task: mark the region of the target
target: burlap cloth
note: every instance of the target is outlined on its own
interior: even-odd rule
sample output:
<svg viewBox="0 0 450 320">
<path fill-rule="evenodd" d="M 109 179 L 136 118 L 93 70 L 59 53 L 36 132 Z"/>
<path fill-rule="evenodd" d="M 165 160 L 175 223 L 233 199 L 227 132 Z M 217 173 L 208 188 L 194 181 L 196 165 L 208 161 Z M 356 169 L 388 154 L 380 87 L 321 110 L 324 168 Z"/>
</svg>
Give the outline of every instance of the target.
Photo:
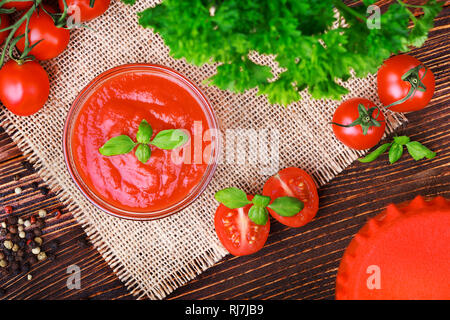
<svg viewBox="0 0 450 320">
<path fill-rule="evenodd" d="M 214 192 L 224 187 L 233 186 L 239 187 L 250 193 L 260 192 L 270 170 L 291 166 L 301 167 L 311 173 L 320 185 L 334 177 L 361 154 L 346 148 L 334 138 L 331 127 L 327 124 L 339 102 L 333 101 L 314 101 L 304 94 L 302 101 L 287 107 L 269 105 L 264 96 L 256 96 L 254 90 L 243 94 L 234 94 L 201 85 L 202 81 L 214 73 L 215 67 L 206 65 L 200 68 L 189 65 L 183 60 L 175 60 L 168 56 L 169 51 L 159 36 L 138 25 L 136 12 L 155 5 L 156 1 L 138 0 L 136 6 L 130 7 L 115 0 L 105 15 L 87 24 L 95 30 L 79 29 L 72 31 L 69 47 L 60 57 L 43 64 L 51 78 L 51 93 L 48 103 L 40 113 L 29 117 L 16 117 L 2 107 L 1 111 L 2 125 L 39 171 L 43 178 L 69 208 L 84 228 L 93 243 L 114 271 L 132 293 L 140 298 L 147 297 L 154 299 L 162 298 L 212 265 L 227 254 L 217 238 L 214 230 L 213 219 L 217 204 L 213 197 Z M 227 129 L 272 129 L 279 133 L 279 163 L 266 172 L 261 171 L 262 165 L 252 161 L 253 154 L 243 163 L 226 163 L 219 165 L 211 184 L 198 200 L 180 213 L 159 221 L 137 222 L 118 219 L 98 210 L 86 200 L 72 181 L 66 168 L 62 148 L 63 127 L 69 107 L 77 95 L 95 76 L 115 66 L 135 62 L 161 64 L 177 70 L 199 85 L 211 102 L 223 131 Z M 365 97 L 377 102 L 375 76 L 364 79 L 352 79 L 345 84 L 351 90 L 347 97 Z M 388 131 L 392 130 L 406 119 L 398 115 L 388 114 Z M 270 57 L 259 57 L 255 55 L 256 62 L 273 66 Z M 245 133 L 251 136 L 256 132 L 239 130 L 237 134 L 240 140 Z"/>
</svg>

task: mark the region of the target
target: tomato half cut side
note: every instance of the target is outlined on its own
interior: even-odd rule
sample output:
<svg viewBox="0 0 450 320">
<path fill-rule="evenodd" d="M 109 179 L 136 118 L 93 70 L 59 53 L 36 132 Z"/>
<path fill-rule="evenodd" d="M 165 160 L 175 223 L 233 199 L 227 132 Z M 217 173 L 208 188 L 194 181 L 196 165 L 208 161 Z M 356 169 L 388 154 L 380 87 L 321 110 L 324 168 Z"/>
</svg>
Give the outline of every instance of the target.
<svg viewBox="0 0 450 320">
<path fill-rule="evenodd" d="M 270 229 L 270 218 L 265 225 L 257 225 L 249 219 L 248 214 L 251 205 L 248 205 L 242 208 L 236 209 L 230 209 L 221 204 L 220 204 L 215 213 L 215 229 L 219 239 L 228 252 L 236 256 L 241 256 L 253 254 L 262 249 L 267 240 Z M 249 200 L 250 200 L 254 197 L 248 196 Z"/>
<path fill-rule="evenodd" d="M 285 196 L 296 197 L 304 203 L 304 208 L 297 215 L 290 217 L 284 217 L 279 215 L 268 207 L 268 209 L 273 218 L 274 218 L 283 224 L 292 227 L 300 227 L 311 221 L 317 213 L 319 208 L 319 198 L 315 181 L 309 174 L 300 168 L 290 167 L 280 171 L 274 176 L 268 179 L 263 188 L 263 195 L 271 197 L 272 201 L 279 197 Z"/>
</svg>

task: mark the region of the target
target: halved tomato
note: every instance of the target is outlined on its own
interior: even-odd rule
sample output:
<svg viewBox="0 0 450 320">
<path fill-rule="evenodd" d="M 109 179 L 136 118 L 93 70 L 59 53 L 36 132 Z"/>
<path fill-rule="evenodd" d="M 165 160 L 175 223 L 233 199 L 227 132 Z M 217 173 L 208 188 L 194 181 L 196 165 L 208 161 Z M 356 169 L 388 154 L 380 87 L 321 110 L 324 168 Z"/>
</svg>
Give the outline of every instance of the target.
<svg viewBox="0 0 450 320">
<path fill-rule="evenodd" d="M 268 237 L 270 229 L 270 218 L 265 225 L 257 225 L 249 219 L 248 214 L 250 208 L 252 204 L 246 206 L 242 208 L 234 209 L 230 209 L 222 204 L 220 204 L 215 213 L 215 228 L 218 238 L 227 250 L 232 254 L 236 256 L 240 256 L 252 254 L 260 250 L 264 245 Z M 254 197 L 248 196 L 249 201 Z"/>
<path fill-rule="evenodd" d="M 312 177 L 308 173 L 301 169 L 293 167 L 289 167 L 280 171 L 274 176 L 268 179 L 263 188 L 263 195 L 271 197 L 272 200 L 284 196 L 296 197 L 304 203 L 304 208 L 297 215 L 290 217 L 284 217 L 279 215 L 271 209 L 268 208 L 270 215 L 283 224 L 292 227 L 300 227 L 311 221 L 319 210 L 319 198 L 316 185 Z"/>
</svg>

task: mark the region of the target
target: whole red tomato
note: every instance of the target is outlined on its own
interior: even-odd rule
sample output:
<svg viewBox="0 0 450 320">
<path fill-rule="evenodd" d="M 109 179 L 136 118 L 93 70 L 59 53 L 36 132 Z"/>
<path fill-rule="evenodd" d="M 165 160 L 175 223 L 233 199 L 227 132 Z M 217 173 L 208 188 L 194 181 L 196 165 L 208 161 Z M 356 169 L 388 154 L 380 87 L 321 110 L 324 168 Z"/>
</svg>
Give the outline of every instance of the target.
<svg viewBox="0 0 450 320">
<path fill-rule="evenodd" d="M 268 208 L 270 215 L 283 224 L 292 227 L 300 227 L 306 224 L 312 220 L 318 211 L 319 207 L 319 198 L 316 185 L 312 177 L 308 173 L 301 169 L 293 167 L 289 167 L 280 171 L 274 176 L 268 179 L 263 188 L 263 195 L 268 196 L 272 199 L 274 199 L 285 196 L 294 197 L 300 200 L 304 203 L 304 208 L 299 213 L 294 216 L 290 217 L 281 216 L 271 209 Z"/>
<path fill-rule="evenodd" d="M 9 60 L 0 70 L 0 99 L 5 106 L 12 112 L 17 115 L 23 116 L 27 116 L 35 113 L 41 109 L 48 99 L 50 86 L 48 76 L 46 72 L 39 63 L 32 61 L 19 64 L 13 60 Z"/>
<path fill-rule="evenodd" d="M 4 14 L 0 14 L 0 29 L 3 29 L 9 26 L 10 26 L 10 20 L 8 15 Z M 5 41 L 9 34 L 8 30 L 0 33 L 0 46 Z"/>
<path fill-rule="evenodd" d="M 397 55 L 386 60 L 379 70 L 377 75 L 378 93 L 381 102 L 386 106 L 388 106 L 407 97 L 409 92 L 413 94 L 403 102 L 390 106 L 389 109 L 398 112 L 408 112 L 423 109 L 429 102 L 434 94 L 435 84 L 435 79 L 432 71 L 426 68 L 420 61 L 413 57 L 408 55 Z M 417 87 L 416 91 L 413 87 Z M 407 73 L 411 70 L 410 74 Z"/>
<path fill-rule="evenodd" d="M 78 17 L 80 20 L 75 22 L 83 22 L 91 20 L 101 15 L 108 9 L 110 4 L 110 0 L 95 0 L 94 6 L 91 9 L 90 4 L 90 0 L 66 0 L 66 3 L 69 9 L 68 13 L 77 20 Z M 60 10 L 63 11 L 64 9 L 64 4 L 62 0 L 58 0 Z"/>
<path fill-rule="evenodd" d="M 22 1 L 24 2 L 18 1 L 11 1 L 13 2 L 9 2 L 2 5 L 2 8 L 9 9 L 15 8 L 16 9 L 19 11 L 22 11 L 28 9 L 32 7 L 34 3 L 33 1 Z"/>
<path fill-rule="evenodd" d="M 382 112 L 377 109 L 374 103 L 367 99 L 361 98 L 354 98 L 343 102 L 336 110 L 333 117 L 332 127 L 336 138 L 349 147 L 358 150 L 362 150 L 370 148 L 376 145 L 381 139 L 385 131 L 385 118 Z"/>
<path fill-rule="evenodd" d="M 220 204 L 216 211 L 215 218 L 215 229 L 219 239 L 228 252 L 236 256 L 240 256 L 252 254 L 260 250 L 264 245 L 268 237 L 270 229 L 270 218 L 265 225 L 257 225 L 249 219 L 248 214 L 251 204 L 239 209 L 230 209 L 222 204 Z M 251 195 L 247 199 L 252 200 Z"/>
<path fill-rule="evenodd" d="M 42 10 L 33 13 L 29 22 L 29 36 L 30 46 L 40 41 L 30 52 L 29 54 L 34 56 L 37 60 L 48 60 L 56 57 L 64 51 L 69 43 L 70 33 L 67 29 L 56 27 L 51 16 Z M 15 35 L 17 36 L 25 34 L 26 22 L 24 22 L 18 29 Z M 22 52 L 24 51 L 25 43 L 25 38 L 23 37 L 17 44 L 17 48 Z M 51 7 L 45 6 L 45 9 L 49 12 L 53 13 L 54 11 Z"/>
</svg>

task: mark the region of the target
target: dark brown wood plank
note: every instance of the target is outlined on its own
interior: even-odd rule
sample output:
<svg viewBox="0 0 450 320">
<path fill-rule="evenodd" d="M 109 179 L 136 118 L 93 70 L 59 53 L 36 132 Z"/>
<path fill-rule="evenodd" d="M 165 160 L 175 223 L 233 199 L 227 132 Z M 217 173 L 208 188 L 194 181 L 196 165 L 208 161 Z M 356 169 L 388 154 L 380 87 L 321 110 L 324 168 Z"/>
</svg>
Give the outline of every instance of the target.
<svg viewBox="0 0 450 320">
<path fill-rule="evenodd" d="M 383 156 L 373 163 L 367 164 L 355 163 L 319 190 L 321 207 L 317 217 L 306 226 L 298 229 L 289 228 L 273 221 L 267 245 L 257 254 L 247 257 L 236 257 L 228 256 L 194 280 L 172 293 L 167 299 L 333 299 L 335 278 L 340 259 L 348 243 L 369 217 L 376 215 L 389 203 L 397 203 L 414 198 L 418 194 L 430 196 L 442 195 L 450 198 L 450 132 L 449 125 L 450 115 L 448 82 L 450 78 L 448 33 L 450 26 L 450 11 L 448 7 L 440 14 L 425 46 L 410 53 L 433 69 L 436 79 L 436 93 L 429 107 L 421 111 L 408 114 L 409 124 L 398 132 L 418 140 L 438 153 L 435 159 L 416 162 L 406 155 L 394 165 L 387 165 L 387 156 Z M 28 281 L 25 274 L 6 277 L 0 275 L 0 286 L 8 291 L 4 299 L 133 299 L 94 247 L 80 248 L 77 244 L 77 240 L 85 237 L 84 231 L 69 212 L 61 204 L 53 193 L 44 196 L 30 186 L 34 182 L 44 185 L 41 179 L 22 165 L 24 157 L 6 133 L 0 127 L 0 220 L 4 218 L 3 205 L 12 205 L 19 216 L 26 216 L 42 208 L 50 212 L 55 208 L 62 208 L 62 218 L 48 218 L 44 236 L 45 241 L 57 238 L 61 245 L 57 252 L 58 259 L 54 262 L 48 261 L 36 264 L 31 271 L 33 279 Z M 68 290 L 66 286 L 67 275 L 66 270 L 72 264 L 79 265 L 82 273 L 81 290 Z M 14 189 L 19 185 L 24 191 L 18 196 L 14 195 Z M 19 181 L 12 181 L 17 173 L 21 176 Z"/>
<path fill-rule="evenodd" d="M 54 193 L 44 195 L 30 185 L 34 182 L 38 182 L 40 187 L 45 185 L 37 174 L 24 167 L 23 163 L 25 160 L 21 153 L 4 131 L 0 128 L 0 220 L 5 219 L 4 206 L 9 205 L 14 208 L 14 212 L 17 216 L 26 218 L 35 213 L 40 209 L 44 209 L 50 214 L 55 208 L 60 208 L 62 213 L 61 218 L 47 217 L 43 235 L 44 243 L 56 239 L 61 244 L 56 252 L 57 259 L 53 262 L 46 261 L 35 264 L 29 273 L 33 276 L 32 280 L 28 281 L 24 272 L 16 276 L 0 276 L 0 287 L 7 291 L 3 299 L 121 299 L 132 298 L 95 248 L 91 246 L 87 248 L 81 248 L 77 245 L 77 241 L 86 237 L 82 228 L 68 211 L 61 205 Z M 67 267 L 75 264 L 81 268 L 81 290 L 68 290 L 66 284 L 68 278 Z M 23 191 L 19 196 L 14 193 L 15 187 L 21 187 Z M 17 174 L 20 178 L 17 182 L 13 179 Z"/>
</svg>

